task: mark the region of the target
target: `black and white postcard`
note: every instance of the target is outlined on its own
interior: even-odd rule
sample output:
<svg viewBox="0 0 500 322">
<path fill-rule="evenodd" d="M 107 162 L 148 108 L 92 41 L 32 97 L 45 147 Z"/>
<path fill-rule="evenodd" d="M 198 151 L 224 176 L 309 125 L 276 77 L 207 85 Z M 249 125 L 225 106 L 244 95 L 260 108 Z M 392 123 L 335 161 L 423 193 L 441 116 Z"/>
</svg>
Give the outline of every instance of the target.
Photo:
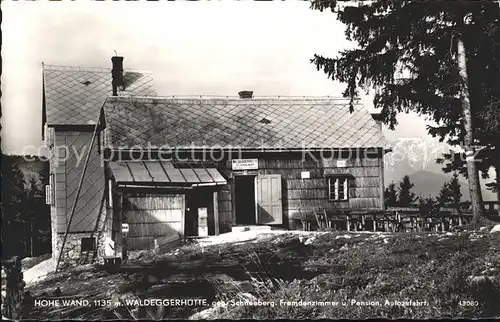
<svg viewBox="0 0 500 322">
<path fill-rule="evenodd" d="M 297 1 L 20 1 L 2 1 L 2 217 L 2 318 L 15 320 L 326 319 L 363 319 L 500 318 L 500 3 L 492 0 L 474 1 L 347 1 L 325 0 Z"/>
</svg>

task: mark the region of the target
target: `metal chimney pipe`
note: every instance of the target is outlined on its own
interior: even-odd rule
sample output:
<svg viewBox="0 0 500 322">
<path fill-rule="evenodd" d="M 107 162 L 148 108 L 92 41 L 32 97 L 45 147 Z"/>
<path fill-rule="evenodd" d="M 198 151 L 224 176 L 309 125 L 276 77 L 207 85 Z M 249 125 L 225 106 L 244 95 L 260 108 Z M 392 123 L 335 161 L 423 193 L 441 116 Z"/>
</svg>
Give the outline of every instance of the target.
<svg viewBox="0 0 500 322">
<path fill-rule="evenodd" d="M 249 99 L 253 98 L 253 91 L 240 91 L 241 92 L 238 92 L 240 100 L 241 99 Z"/>
</svg>

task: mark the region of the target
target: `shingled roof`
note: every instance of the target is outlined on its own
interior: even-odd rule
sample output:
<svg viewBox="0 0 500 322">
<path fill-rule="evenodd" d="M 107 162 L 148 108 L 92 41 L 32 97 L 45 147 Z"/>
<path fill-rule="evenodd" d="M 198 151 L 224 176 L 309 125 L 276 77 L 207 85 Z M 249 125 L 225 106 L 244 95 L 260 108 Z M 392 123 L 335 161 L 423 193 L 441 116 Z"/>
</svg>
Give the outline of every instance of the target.
<svg viewBox="0 0 500 322">
<path fill-rule="evenodd" d="M 290 149 L 378 147 L 386 147 L 387 143 L 379 126 L 365 107 L 357 104 L 353 113 L 349 112 L 348 100 L 340 99 L 321 98 L 303 99 L 277 98 L 273 99 L 237 99 L 229 98 L 225 99 L 201 98 L 193 99 L 122 97 L 108 97 L 103 107 L 107 132 L 107 143 L 114 148 L 138 146 L 168 146 L 174 148 L 211 147 L 215 146 L 249 148 L 273 148 Z"/>
<path fill-rule="evenodd" d="M 43 117 L 43 122 L 49 125 L 85 125 L 96 121 L 105 99 L 112 94 L 112 80 L 111 69 L 102 68 L 73 67 L 44 65 L 43 70 L 43 92 L 44 96 Z M 151 73 L 146 71 L 124 70 L 125 91 L 130 95 L 151 96 L 156 96 L 155 88 Z"/>
</svg>

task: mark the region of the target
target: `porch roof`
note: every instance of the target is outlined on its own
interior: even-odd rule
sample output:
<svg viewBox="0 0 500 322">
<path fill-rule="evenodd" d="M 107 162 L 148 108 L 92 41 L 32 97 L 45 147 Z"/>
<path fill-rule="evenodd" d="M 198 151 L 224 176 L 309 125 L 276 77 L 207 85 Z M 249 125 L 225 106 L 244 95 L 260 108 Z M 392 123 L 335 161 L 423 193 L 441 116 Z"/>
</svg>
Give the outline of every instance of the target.
<svg viewBox="0 0 500 322">
<path fill-rule="evenodd" d="M 190 187 L 203 186 L 222 185 L 227 183 L 225 179 L 215 167 L 208 167 L 203 165 L 191 166 L 184 168 L 180 168 L 169 161 L 161 161 L 118 161 L 109 163 L 111 170 L 118 185 L 123 184 L 131 184 L 139 186 L 183 186 Z"/>
</svg>

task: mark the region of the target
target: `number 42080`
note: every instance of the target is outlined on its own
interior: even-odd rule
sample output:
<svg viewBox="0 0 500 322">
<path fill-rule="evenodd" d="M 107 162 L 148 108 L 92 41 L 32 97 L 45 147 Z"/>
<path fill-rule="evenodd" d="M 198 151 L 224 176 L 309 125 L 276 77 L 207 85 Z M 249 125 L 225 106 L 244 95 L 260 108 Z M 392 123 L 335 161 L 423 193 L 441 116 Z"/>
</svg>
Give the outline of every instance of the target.
<svg viewBox="0 0 500 322">
<path fill-rule="evenodd" d="M 472 306 L 474 307 L 479 305 L 479 302 L 477 301 L 467 300 L 465 301 L 461 300 L 463 301 L 459 301 L 458 305 L 461 306 Z"/>
</svg>

